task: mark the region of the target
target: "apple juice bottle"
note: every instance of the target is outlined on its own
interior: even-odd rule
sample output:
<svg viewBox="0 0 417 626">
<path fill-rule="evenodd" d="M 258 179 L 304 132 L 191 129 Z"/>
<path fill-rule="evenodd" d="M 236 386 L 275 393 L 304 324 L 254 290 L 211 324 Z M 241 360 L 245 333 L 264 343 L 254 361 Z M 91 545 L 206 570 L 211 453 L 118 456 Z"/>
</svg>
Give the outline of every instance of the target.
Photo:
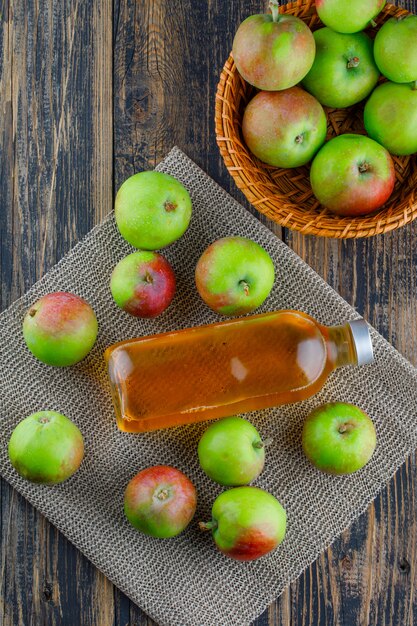
<svg viewBox="0 0 417 626">
<path fill-rule="evenodd" d="M 368 327 L 363 320 L 350 321 L 341 326 L 325 327 L 303 312 L 283 310 L 183 330 L 139 338 L 118 343 L 108 348 L 105 353 L 118 427 L 126 432 L 141 432 L 217 418 L 303 400 L 315 394 L 323 387 L 329 374 L 340 366 L 369 364 L 373 359 L 372 345 Z"/>
</svg>

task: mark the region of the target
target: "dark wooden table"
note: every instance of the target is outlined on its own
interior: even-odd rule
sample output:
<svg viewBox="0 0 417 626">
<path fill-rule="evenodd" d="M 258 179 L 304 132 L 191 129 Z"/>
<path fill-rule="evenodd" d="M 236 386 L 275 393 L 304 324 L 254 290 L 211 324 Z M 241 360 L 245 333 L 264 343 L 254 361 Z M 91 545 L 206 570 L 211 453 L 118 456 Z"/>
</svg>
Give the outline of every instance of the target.
<svg viewBox="0 0 417 626">
<path fill-rule="evenodd" d="M 1 209 L 0 214 L 1 306 L 3 310 L 64 255 L 95 224 L 112 209 L 114 192 L 124 179 L 136 171 L 153 168 L 176 143 L 229 192 L 247 206 L 224 167 L 214 140 L 214 96 L 221 67 L 229 52 L 236 27 L 243 18 L 265 8 L 264 2 L 232 0 L 13 0 L 0 0 L 0 168 Z M 411 626 L 417 623 L 417 474 L 415 457 L 408 460 L 368 510 L 255 622 L 256 626 L 341 625 L 345 626 L 384 625 Z M 1 565 L 0 624 L 7 626 L 142 626 L 154 623 L 124 596 L 14 490 L 1 481 Z M 417 365 L 417 223 L 387 235 L 359 241 L 332 241 L 298 235 L 267 222 L 268 226 L 315 269 L 413 363 Z M 402 3 L 416 11 L 416 1 Z"/>
</svg>

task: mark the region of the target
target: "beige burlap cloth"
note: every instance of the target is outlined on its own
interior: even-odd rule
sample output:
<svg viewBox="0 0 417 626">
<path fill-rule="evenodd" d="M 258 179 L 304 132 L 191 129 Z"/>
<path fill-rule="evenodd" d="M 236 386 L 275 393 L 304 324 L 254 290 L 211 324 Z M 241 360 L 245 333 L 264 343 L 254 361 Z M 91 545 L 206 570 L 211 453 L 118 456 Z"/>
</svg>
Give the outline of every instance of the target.
<svg viewBox="0 0 417 626">
<path fill-rule="evenodd" d="M 1 474 L 71 540 L 109 578 L 162 626 L 247 626 L 281 591 L 307 567 L 367 506 L 417 444 L 417 371 L 376 332 L 372 330 L 376 360 L 372 366 L 342 369 L 332 375 L 321 393 L 309 401 L 247 415 L 265 437 L 272 437 L 274 442 L 268 450 L 265 469 L 255 484 L 271 492 L 284 504 L 288 514 L 288 531 L 284 543 L 273 554 L 251 563 L 233 562 L 216 551 L 210 534 L 199 532 L 197 520 L 209 518 L 212 501 L 221 490 L 200 471 L 196 452 L 197 440 L 207 425 L 186 426 L 147 434 L 126 434 L 116 430 L 103 356 L 104 348 L 122 339 L 217 321 L 218 317 L 208 309 L 198 297 L 193 278 L 195 263 L 207 245 L 218 237 L 241 234 L 260 243 L 270 254 L 276 267 L 276 285 L 264 305 L 263 311 L 285 308 L 301 309 L 329 325 L 358 317 L 354 310 L 291 250 L 225 192 L 179 150 L 174 148 L 158 168 L 177 177 L 189 190 L 193 201 L 193 217 L 186 235 L 163 252 L 176 270 L 178 291 L 170 308 L 154 321 L 133 319 L 116 307 L 109 292 L 109 277 L 115 264 L 131 250 L 118 233 L 112 215 L 99 225 L 39 282 L 0 316 L 1 344 L 0 376 L 1 406 Z M 97 344 L 89 356 L 77 366 L 63 369 L 48 367 L 33 359 L 25 347 L 20 326 L 27 306 L 42 295 L 55 290 L 71 290 L 88 300 L 96 311 L 100 328 Z M 78 473 L 65 483 L 53 487 L 33 485 L 20 479 L 7 461 L 7 441 L 14 426 L 23 417 L 40 409 L 58 409 L 77 423 L 85 436 L 86 457 Z M 374 457 L 365 469 L 350 477 L 331 477 L 314 470 L 303 456 L 300 444 L 300 431 L 304 417 L 313 406 L 332 399 L 356 403 L 373 417 L 379 441 Z M 126 484 L 138 470 L 154 464 L 170 464 L 183 470 L 195 483 L 199 498 L 196 517 L 185 532 L 172 540 L 157 540 L 141 535 L 129 526 L 123 515 L 123 495 Z"/>
</svg>

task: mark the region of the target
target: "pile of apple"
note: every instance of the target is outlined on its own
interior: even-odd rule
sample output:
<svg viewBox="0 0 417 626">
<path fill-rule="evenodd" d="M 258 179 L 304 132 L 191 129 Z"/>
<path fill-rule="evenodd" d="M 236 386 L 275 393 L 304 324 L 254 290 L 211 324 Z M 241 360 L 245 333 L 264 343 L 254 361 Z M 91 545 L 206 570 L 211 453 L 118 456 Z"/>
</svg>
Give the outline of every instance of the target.
<svg viewBox="0 0 417 626">
<path fill-rule="evenodd" d="M 325 27 L 313 33 L 303 21 L 295 16 L 280 14 L 277 0 L 270 0 L 271 14 L 249 16 L 238 28 L 233 43 L 233 56 L 238 71 L 247 82 L 260 90 L 248 104 L 243 115 L 242 130 L 244 139 L 251 152 L 263 162 L 281 168 L 295 168 L 311 162 L 310 179 L 313 194 L 325 208 L 338 215 L 355 216 L 371 213 L 380 208 L 391 196 L 395 183 L 395 170 L 392 155 L 410 155 L 417 152 L 417 16 L 408 14 L 388 19 L 378 31 L 374 41 L 363 31 L 383 9 L 386 0 L 316 0 L 316 10 Z M 358 134 L 342 134 L 326 142 L 327 122 L 324 107 L 347 108 L 368 98 L 363 113 L 364 125 L 369 137 Z M 381 73 L 387 80 L 377 86 Z"/>
<path fill-rule="evenodd" d="M 220 494 L 213 503 L 211 521 L 199 523 L 201 529 L 211 530 L 216 546 L 227 556 L 244 561 L 258 558 L 274 550 L 284 539 L 286 528 L 286 512 L 275 496 L 251 484 L 258 477 L 264 466 L 266 445 L 253 425 L 241 417 L 232 416 L 210 424 L 197 445 L 201 469 L 218 484 L 232 488 Z M 110 289 L 115 301 L 128 315 L 154 318 L 167 308 L 175 293 L 175 275 L 170 263 L 156 250 L 176 242 L 187 231 L 192 211 L 191 199 L 184 186 L 172 176 L 153 171 L 134 174 L 123 183 L 116 196 L 115 217 L 120 233 L 132 246 L 140 248 L 119 261 L 111 275 Z M 271 291 L 275 277 L 273 260 L 260 245 L 244 237 L 226 237 L 213 242 L 200 256 L 195 269 L 196 287 L 203 300 L 217 313 L 230 316 L 250 313 L 262 304 Z M 23 336 L 28 348 L 36 358 L 49 366 L 69 367 L 86 358 L 95 343 L 98 330 L 97 318 L 91 306 L 79 296 L 68 292 L 58 292 L 44 295 L 29 308 L 23 322 Z M 64 415 L 55 411 L 43 410 L 26 417 L 16 426 L 9 440 L 8 451 L 11 464 L 23 478 L 40 484 L 58 484 L 68 479 L 80 468 L 84 455 L 84 439 L 78 427 Z M 342 402 L 320 406 L 308 416 L 304 424 L 302 438 L 304 453 L 319 470 L 336 474 L 351 473 L 360 469 L 369 461 L 375 449 L 376 435 L 372 420 L 357 407 Z M 125 490 L 124 509 L 127 519 L 138 530 L 157 539 L 174 537 L 184 530 L 194 517 L 197 501 L 196 488 L 178 468 L 160 465 L 143 469 L 131 479 Z"/>
</svg>

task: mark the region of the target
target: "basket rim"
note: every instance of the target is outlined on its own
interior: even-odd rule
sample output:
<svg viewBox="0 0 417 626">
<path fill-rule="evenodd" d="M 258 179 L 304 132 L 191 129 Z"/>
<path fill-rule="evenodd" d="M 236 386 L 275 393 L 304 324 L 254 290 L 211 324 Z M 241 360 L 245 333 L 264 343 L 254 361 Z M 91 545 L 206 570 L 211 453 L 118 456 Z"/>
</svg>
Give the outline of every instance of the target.
<svg viewBox="0 0 417 626">
<path fill-rule="evenodd" d="M 227 96 L 226 92 L 231 90 L 232 81 L 238 80 L 245 84 L 244 79 L 238 74 L 231 52 L 222 69 L 217 87 L 215 99 L 215 125 L 216 141 L 225 165 L 236 185 L 243 193 L 254 208 L 282 226 L 306 234 L 337 239 L 364 238 L 386 233 L 411 223 L 417 216 L 417 196 L 411 188 L 407 205 L 402 202 L 398 208 L 384 208 L 373 214 L 355 217 L 345 217 L 332 214 L 324 208 L 320 210 L 308 209 L 303 220 L 294 219 L 294 212 L 300 209 L 283 196 L 264 197 L 252 180 L 248 179 L 245 168 L 239 158 L 239 152 L 236 148 L 237 139 L 229 134 L 228 128 L 233 112 L 233 102 Z M 280 6 L 280 13 L 295 9 L 302 14 L 307 9 L 311 9 L 315 4 L 314 0 L 298 0 Z M 379 16 L 388 17 L 410 13 L 406 9 L 387 3 Z M 417 155 L 411 155 L 410 159 L 413 170 L 412 174 L 417 186 Z M 249 153 L 246 147 L 241 144 L 245 152 Z M 258 161 L 264 167 L 271 167 Z"/>
</svg>

